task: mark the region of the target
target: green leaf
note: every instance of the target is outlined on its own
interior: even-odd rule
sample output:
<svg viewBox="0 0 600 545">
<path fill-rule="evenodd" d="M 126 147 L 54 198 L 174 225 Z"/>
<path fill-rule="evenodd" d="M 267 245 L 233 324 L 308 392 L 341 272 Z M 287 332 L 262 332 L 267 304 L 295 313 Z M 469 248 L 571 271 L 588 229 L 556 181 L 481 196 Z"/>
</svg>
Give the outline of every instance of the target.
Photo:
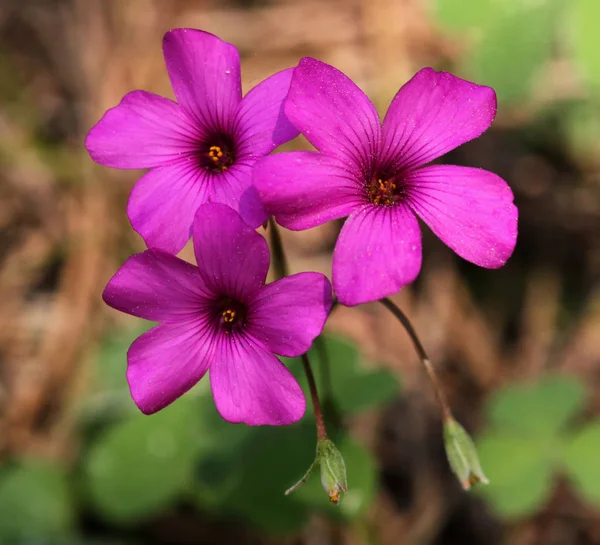
<svg viewBox="0 0 600 545">
<path fill-rule="evenodd" d="M 585 402 L 585 390 L 581 382 L 576 377 L 553 375 L 544 378 L 538 383 L 537 396 L 539 407 L 539 412 L 546 415 L 544 427 L 543 423 L 541 429 L 548 433 L 565 427 L 573 417 L 583 409 Z"/>
<path fill-rule="evenodd" d="M 284 496 L 285 490 L 293 484 L 313 461 L 315 454 L 316 437 L 313 423 L 305 422 L 286 427 L 253 429 L 238 452 L 238 457 L 232 462 L 240 465 L 236 470 L 237 483 L 232 487 L 227 503 L 227 509 L 241 516 L 266 533 L 277 535 L 293 534 L 303 527 L 308 517 L 308 510 L 294 495 Z"/>
<path fill-rule="evenodd" d="M 500 515 L 511 518 L 527 516 L 537 511 L 548 500 L 552 485 L 552 457 L 547 447 L 535 439 L 490 433 L 478 440 L 477 447 L 482 466 L 489 480 L 489 486 L 477 488 L 488 500 Z"/>
<path fill-rule="evenodd" d="M 547 376 L 535 384 L 523 384 L 511 385 L 497 392 L 488 404 L 488 414 L 494 426 L 499 430 L 510 431 L 524 436 L 541 437 L 549 437 L 557 434 L 582 407 L 585 399 L 584 390 L 580 382 L 573 378 L 565 376 Z"/>
<path fill-rule="evenodd" d="M 380 407 L 398 395 L 400 387 L 398 380 L 392 373 L 386 370 L 378 369 L 372 370 L 363 366 L 359 359 L 359 355 L 356 346 L 345 340 L 334 337 L 325 337 L 314 343 L 309 355 L 322 402 L 324 402 L 328 392 L 326 384 L 330 383 L 335 406 L 345 415 L 355 414 L 365 410 Z M 304 390 L 308 393 L 308 386 L 300 361 L 292 361 L 291 368 Z M 323 363 L 325 359 L 329 364 L 330 382 L 325 379 L 323 371 Z M 309 405 L 307 413 L 311 413 L 313 407 Z M 322 342 L 321 347 L 316 343 Z M 322 353 L 324 348 L 326 356 Z"/>
<path fill-rule="evenodd" d="M 29 460 L 16 469 L 3 473 L 0 479 L 0 543 L 47 537 L 65 537 L 70 532 L 73 522 L 72 505 L 65 472 L 60 468 L 50 465 L 46 462 Z"/>
<path fill-rule="evenodd" d="M 488 433 L 477 440 L 476 445 L 480 463 L 490 482 L 489 488 L 500 487 L 518 483 L 523 477 L 535 467 L 549 461 L 544 458 L 544 449 L 537 440 L 533 439 L 503 434 Z"/>
<path fill-rule="evenodd" d="M 600 421 L 595 421 L 586 425 L 568 440 L 564 450 L 564 459 L 567 471 L 575 487 L 584 499 L 596 505 L 600 505 L 600 466 L 599 462 L 600 446 Z"/>
<path fill-rule="evenodd" d="M 84 468 L 91 497 L 96 506 L 109 518 L 116 521 L 128 521 L 151 515 L 163 508 L 176 498 L 191 480 L 195 455 L 199 448 L 198 438 L 194 433 L 198 427 L 192 410 L 193 405 L 183 397 L 169 407 L 152 416 L 138 414 L 110 429 L 93 444 Z"/>
<path fill-rule="evenodd" d="M 586 80 L 594 87 L 596 91 L 600 91 L 600 57 L 597 52 L 600 51 L 600 35 L 598 31 L 598 22 L 600 19 L 600 3 L 596 0 L 573 0 L 570 4 L 573 11 L 570 25 L 572 45 L 574 57 Z"/>
<path fill-rule="evenodd" d="M 202 449 L 197 458 L 194 485 L 192 492 L 192 499 L 201 509 L 214 512 L 228 512 L 232 497 L 238 492 L 244 468 L 246 443 L 257 430 L 251 427 L 243 425 L 234 425 L 223 420 L 216 410 L 211 396 L 205 394 L 199 401 L 196 411 L 200 418 L 199 433 L 202 438 Z"/>
<path fill-rule="evenodd" d="M 128 385 L 126 379 L 127 353 L 128 349 L 136 338 L 156 325 L 155 323 L 146 321 L 139 320 L 134 327 L 128 328 L 108 335 L 102 342 L 96 358 L 96 376 L 95 385 L 98 391 L 117 390 L 129 392 Z"/>
<path fill-rule="evenodd" d="M 499 515 L 511 519 L 520 519 L 528 517 L 539 511 L 550 499 L 553 484 L 551 467 L 544 465 L 540 465 L 533 468 L 523 476 L 520 482 L 504 487 L 495 487 L 488 490 L 484 490 L 484 494 L 490 499 L 494 509 Z"/>
</svg>

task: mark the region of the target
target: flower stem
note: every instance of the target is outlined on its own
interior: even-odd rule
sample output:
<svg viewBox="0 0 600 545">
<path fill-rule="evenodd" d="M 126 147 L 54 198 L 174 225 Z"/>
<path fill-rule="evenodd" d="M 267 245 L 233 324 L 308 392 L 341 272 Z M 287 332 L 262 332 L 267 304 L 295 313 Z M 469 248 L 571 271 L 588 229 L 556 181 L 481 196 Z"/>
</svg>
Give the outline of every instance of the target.
<svg viewBox="0 0 600 545">
<path fill-rule="evenodd" d="M 314 375 L 307 354 L 302 354 L 302 361 L 305 373 L 307 377 L 312 400 L 316 423 L 318 441 L 324 440 L 328 438 L 317 390 Z"/>
<path fill-rule="evenodd" d="M 315 380 L 308 355 L 304 354 L 302 358 L 303 367 L 308 381 L 316 422 L 318 440 L 323 440 L 328 438 L 322 412 Z M 276 277 L 279 279 L 284 278 L 288 273 L 287 260 L 278 228 L 274 218 L 270 215 L 269 220 L 271 246 Z"/>
<path fill-rule="evenodd" d="M 275 221 L 271 215 L 269 219 L 271 248 L 273 257 L 273 262 L 276 275 L 278 279 L 285 278 L 288 274 L 288 269 L 287 262 L 280 234 Z"/>
<path fill-rule="evenodd" d="M 442 388 L 441 383 L 429 358 L 415 330 L 407 316 L 403 313 L 401 309 L 388 298 L 384 298 L 378 301 L 391 312 L 395 316 L 405 329 L 409 335 L 412 341 L 419 358 L 424 366 L 432 385 L 441 409 L 442 415 L 442 420 L 447 423 L 452 417 L 451 410 L 446 397 Z"/>
</svg>

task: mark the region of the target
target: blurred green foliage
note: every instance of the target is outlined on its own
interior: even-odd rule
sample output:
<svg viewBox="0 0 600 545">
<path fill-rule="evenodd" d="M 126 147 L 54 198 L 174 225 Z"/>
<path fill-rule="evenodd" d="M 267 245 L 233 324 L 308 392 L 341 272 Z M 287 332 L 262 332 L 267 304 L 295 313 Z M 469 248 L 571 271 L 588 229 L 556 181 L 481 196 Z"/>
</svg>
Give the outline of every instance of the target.
<svg viewBox="0 0 600 545">
<path fill-rule="evenodd" d="M 541 98 L 538 118 L 546 116 L 556 120 L 564 136 L 567 151 L 584 164 L 598 165 L 598 136 L 600 129 L 600 37 L 597 29 L 600 18 L 600 3 L 596 0 L 537 0 L 533 2 L 518 0 L 435 0 L 435 13 L 438 20 L 450 35 L 459 39 L 463 50 L 453 69 L 468 79 L 493 87 L 501 104 L 536 112 L 535 103 Z"/>
<path fill-rule="evenodd" d="M 462 60 L 465 73 L 474 80 L 495 88 L 501 101 L 513 102 L 529 98 L 533 82 L 547 66 L 547 62 L 558 57 L 565 57 L 574 62 L 577 71 L 585 83 L 590 85 L 594 93 L 600 91 L 600 37 L 597 30 L 600 13 L 600 4 L 595 0 L 541 0 L 534 2 L 525 2 L 521 0 L 479 0 L 475 2 L 460 0 L 436 0 L 436 11 L 439 21 L 452 32 L 467 35 L 467 51 Z"/>
<path fill-rule="evenodd" d="M 533 81 L 553 52 L 553 48 L 566 6 L 564 0 L 541 0 L 537 2 L 524 2 L 520 0 L 480 0 L 476 2 L 466 2 L 462 0 L 437 0 L 437 12 L 439 20 L 452 31 L 465 33 L 469 39 L 468 52 L 462 59 L 465 73 L 473 80 L 494 87 L 500 101 L 512 102 L 528 97 Z"/>
<path fill-rule="evenodd" d="M 294 533 L 302 528 L 311 512 L 319 511 L 341 522 L 362 517 L 375 497 L 377 478 L 373 455 L 362 445 L 346 433 L 342 422 L 329 429 L 347 464 L 350 490 L 339 506 L 332 506 L 316 472 L 301 489 L 286 497 L 283 492 L 301 476 L 314 459 L 316 443 L 314 419 L 310 402 L 304 420 L 292 426 L 275 428 L 256 428 L 224 422 L 215 410 L 208 382 L 204 380 L 174 404 L 152 416 L 146 416 L 133 409 L 125 378 L 126 354 L 129 345 L 143 330 L 138 329 L 106 339 L 97 359 L 98 387 L 81 410 L 84 443 L 80 459 L 70 471 L 36 462 L 26 462 L 0 473 L 0 512 L 14 515 L 3 518 L 0 528 L 0 541 L 19 542 L 29 538 L 78 538 L 75 529 L 84 509 L 109 527 L 130 527 L 185 504 L 209 516 L 239 520 L 267 533 L 278 535 Z M 361 363 L 355 347 L 339 339 L 327 338 L 310 355 L 316 370 L 322 369 L 323 355 L 327 356 L 330 378 L 317 374 L 318 387 L 345 418 L 362 411 L 379 407 L 398 394 L 399 384 L 390 372 L 367 370 Z M 300 360 L 286 359 L 287 364 L 306 388 Z"/>
<path fill-rule="evenodd" d="M 497 392 L 488 402 L 486 410 L 490 426 L 477 442 L 481 463 L 491 484 L 480 490 L 499 514 L 509 518 L 520 518 L 528 516 L 540 510 L 549 500 L 557 472 L 566 474 L 576 491 L 584 501 L 600 505 L 600 468 L 597 462 L 597 454 L 600 450 L 600 420 L 577 425 L 576 418 L 582 411 L 585 401 L 585 392 L 580 382 L 573 378 L 565 376 L 547 376 L 535 384 L 518 384 L 509 386 Z"/>
</svg>

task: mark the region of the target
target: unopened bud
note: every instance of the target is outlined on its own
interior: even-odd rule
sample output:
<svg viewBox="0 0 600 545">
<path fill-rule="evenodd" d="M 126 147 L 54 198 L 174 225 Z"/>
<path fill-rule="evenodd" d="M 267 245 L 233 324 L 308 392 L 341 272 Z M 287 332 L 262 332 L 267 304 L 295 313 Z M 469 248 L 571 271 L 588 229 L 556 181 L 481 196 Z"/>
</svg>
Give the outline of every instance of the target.
<svg viewBox="0 0 600 545">
<path fill-rule="evenodd" d="M 345 461 L 341 454 L 333 442 L 328 439 L 318 440 L 316 452 L 316 458 L 300 481 L 299 481 L 285 492 L 286 496 L 304 484 L 316 466 L 320 465 L 321 479 L 322 485 L 329 496 L 331 503 L 336 504 L 340 501 L 342 492 L 348 493 Z"/>
<path fill-rule="evenodd" d="M 477 454 L 475 446 L 471 438 L 464 428 L 455 419 L 451 418 L 444 423 L 444 433 L 445 447 L 448 460 L 452 470 L 458 478 L 462 486 L 465 490 L 469 490 L 472 485 L 479 483 L 488 484 L 489 482 L 485 476 L 481 467 Z"/>
<path fill-rule="evenodd" d="M 333 442 L 328 439 L 319 440 L 317 447 L 317 460 L 320 465 L 321 477 L 322 484 L 330 499 L 331 503 L 337 504 L 340 501 L 342 492 L 347 493 L 347 479 L 345 462 L 341 454 Z"/>
</svg>

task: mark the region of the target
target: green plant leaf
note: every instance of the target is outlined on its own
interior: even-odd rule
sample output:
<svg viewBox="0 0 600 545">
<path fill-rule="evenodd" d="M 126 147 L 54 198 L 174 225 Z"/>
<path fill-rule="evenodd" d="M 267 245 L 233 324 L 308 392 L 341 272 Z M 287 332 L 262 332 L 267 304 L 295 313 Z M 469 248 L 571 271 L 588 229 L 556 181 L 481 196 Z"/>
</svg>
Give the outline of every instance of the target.
<svg viewBox="0 0 600 545">
<path fill-rule="evenodd" d="M 143 320 L 137 320 L 135 326 L 120 331 L 111 333 L 104 338 L 100 346 L 96 359 L 95 371 L 97 376 L 94 382 L 97 390 L 102 392 L 108 390 L 129 391 L 126 379 L 127 355 L 128 349 L 136 338 L 156 325 L 155 323 Z"/>
<path fill-rule="evenodd" d="M 535 512 L 548 500 L 552 485 L 553 459 L 546 446 L 535 439 L 497 434 L 491 432 L 477 440 L 477 448 L 482 466 L 490 482 L 488 486 L 478 488 L 500 515 L 511 518 L 527 516 Z"/>
<path fill-rule="evenodd" d="M 573 54 L 578 65 L 586 80 L 596 91 L 600 91 L 600 57 L 597 52 L 600 50 L 600 35 L 598 32 L 598 22 L 600 19 L 600 3 L 596 0 L 573 0 L 570 4 L 572 11 L 570 30 Z"/>
<path fill-rule="evenodd" d="M 557 434 L 582 407 L 585 400 L 585 393 L 581 383 L 574 378 L 566 376 L 548 376 L 533 384 L 522 384 L 510 385 L 499 391 L 495 395 L 488 403 L 488 414 L 494 427 L 500 430 L 508 431 L 525 436 L 540 437 L 549 437 Z"/>
<path fill-rule="evenodd" d="M 62 469 L 41 461 L 26 460 L 21 466 L 3 473 L 0 479 L 0 543 L 24 542 L 29 539 L 66 537 L 70 533 L 73 522 L 73 507 L 68 487 L 66 473 Z"/>
<path fill-rule="evenodd" d="M 191 481 L 195 456 L 201 446 L 196 435 L 197 423 L 192 410 L 193 404 L 184 397 L 169 407 L 152 416 L 138 414 L 118 424 L 99 437 L 92 446 L 85 464 L 85 474 L 92 501 L 108 518 L 117 521 L 129 521 L 150 515 L 168 505 Z"/>
<path fill-rule="evenodd" d="M 503 487 L 517 483 L 536 466 L 548 462 L 544 457 L 544 449 L 536 439 L 517 437 L 511 435 L 489 432 L 476 440 L 476 446 L 481 465 L 491 484 L 486 488 Z"/>
<path fill-rule="evenodd" d="M 323 343 L 321 347 L 314 343 L 309 355 L 315 375 L 318 389 L 323 402 L 327 393 L 327 382 L 324 377 L 322 364 L 324 356 L 321 349 L 324 348 L 329 366 L 331 388 L 335 406 L 345 415 L 355 414 L 365 410 L 380 407 L 398 395 L 400 384 L 396 377 L 389 371 L 380 369 L 368 369 L 361 364 L 357 347 L 348 341 L 334 337 L 325 337 L 319 341 Z M 309 390 L 300 361 L 292 361 L 290 367 L 299 381 L 305 392 Z M 308 413 L 312 413 L 312 406 L 308 405 Z"/>
<path fill-rule="evenodd" d="M 499 515 L 511 519 L 521 519 L 535 514 L 549 501 L 552 490 L 552 468 L 546 465 L 539 465 L 524 474 L 520 482 L 504 487 L 495 487 L 484 491 L 484 495 L 491 501 L 493 508 Z"/>
<path fill-rule="evenodd" d="M 569 438 L 564 449 L 564 459 L 569 476 L 575 487 L 584 499 L 596 505 L 600 505 L 600 421 L 595 421 L 586 425 Z"/>
<path fill-rule="evenodd" d="M 284 496 L 285 490 L 295 482 L 312 462 L 314 458 L 316 441 L 314 426 L 311 422 L 304 422 L 287 427 L 253 429 L 237 452 L 238 457 L 231 461 L 238 465 L 236 477 L 237 481 L 230 489 L 230 493 L 226 503 L 227 509 L 241 516 L 264 532 L 275 535 L 293 534 L 301 529 L 307 521 L 308 508 L 293 495 Z"/>
</svg>

